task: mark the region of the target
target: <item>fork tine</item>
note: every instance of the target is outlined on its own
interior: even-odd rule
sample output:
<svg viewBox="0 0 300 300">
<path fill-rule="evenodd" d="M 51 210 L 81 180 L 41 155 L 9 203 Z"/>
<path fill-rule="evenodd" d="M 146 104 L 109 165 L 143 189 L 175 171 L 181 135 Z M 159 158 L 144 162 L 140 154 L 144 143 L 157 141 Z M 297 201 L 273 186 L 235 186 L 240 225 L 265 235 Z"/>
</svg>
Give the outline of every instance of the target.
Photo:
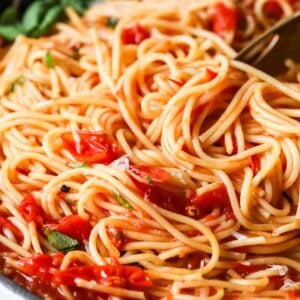
<svg viewBox="0 0 300 300">
<path fill-rule="evenodd" d="M 300 62 L 300 12 L 284 20 L 275 26 L 252 42 L 237 55 L 234 59 L 250 64 L 271 75 L 277 75 L 282 74 L 285 70 L 285 60 L 289 58 L 297 62 Z"/>
</svg>

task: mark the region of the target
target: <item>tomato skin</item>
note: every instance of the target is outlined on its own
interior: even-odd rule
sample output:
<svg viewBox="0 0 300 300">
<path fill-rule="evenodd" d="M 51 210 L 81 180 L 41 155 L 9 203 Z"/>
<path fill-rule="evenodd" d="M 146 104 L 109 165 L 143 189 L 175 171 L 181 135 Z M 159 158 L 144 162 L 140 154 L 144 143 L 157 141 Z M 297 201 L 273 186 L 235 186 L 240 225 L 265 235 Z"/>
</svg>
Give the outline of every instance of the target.
<svg viewBox="0 0 300 300">
<path fill-rule="evenodd" d="M 217 189 L 203 193 L 204 194 L 198 195 L 196 194 L 192 196 L 191 201 L 192 204 L 196 205 L 199 209 L 210 210 L 218 206 L 224 206 L 222 207 L 230 206 L 230 203 L 226 188 L 224 184 L 217 188 Z"/>
<path fill-rule="evenodd" d="M 93 163 L 109 163 L 121 156 L 122 152 L 120 147 L 115 140 L 110 137 L 104 132 L 97 132 L 77 131 L 72 133 L 70 132 L 63 133 L 61 137 L 63 142 L 64 147 L 71 153 L 75 160 L 82 162 Z"/>
<path fill-rule="evenodd" d="M 12 223 L 5 217 L 1 215 L 0 216 L 0 229 L 3 233 L 3 229 L 6 228 L 10 230 L 14 235 L 17 240 L 21 240 L 23 239 L 23 235 L 21 231 Z"/>
<path fill-rule="evenodd" d="M 270 0 L 266 2 L 263 8 L 265 13 L 267 14 L 267 16 L 276 20 L 279 20 L 283 15 L 283 11 L 281 5 L 275 0 Z M 287 2 L 291 5 L 293 5 L 295 4 L 296 0 L 288 0 Z"/>
<path fill-rule="evenodd" d="M 146 166 L 132 165 L 129 167 L 129 171 L 130 171 L 132 176 L 140 182 L 145 183 L 151 184 L 159 183 L 163 183 L 167 182 L 170 178 L 170 177 L 169 173 L 161 168 L 157 167 Z M 149 181 L 150 179 L 151 183 Z"/>
<path fill-rule="evenodd" d="M 275 19 L 278 20 L 282 17 L 283 12 L 281 7 L 279 3 L 275 0 L 269 0 L 264 6 L 264 10 L 266 14 L 270 17 Z"/>
<path fill-rule="evenodd" d="M 214 79 L 218 74 L 210 69 L 211 68 L 206 68 L 206 78 L 208 82 Z"/>
<path fill-rule="evenodd" d="M 117 261 L 113 259 L 111 264 L 101 266 L 95 265 L 88 265 L 77 267 L 73 267 L 66 270 L 56 270 L 54 278 L 54 283 L 58 285 L 62 284 L 73 287 L 77 286 L 74 279 L 79 278 L 90 281 L 93 280 L 106 285 L 123 287 L 133 289 L 141 289 L 153 286 L 153 284 L 145 271 L 138 267 L 134 266 L 120 265 Z"/>
<path fill-rule="evenodd" d="M 75 239 L 79 241 L 83 242 L 89 238 L 90 233 L 92 229 L 91 225 L 85 220 L 78 215 L 71 215 L 65 217 L 60 220 L 58 224 L 53 224 L 45 225 L 45 227 L 54 230 L 58 231 Z"/>
<path fill-rule="evenodd" d="M 142 26 L 138 23 L 137 23 L 132 26 L 124 28 L 122 32 L 122 41 L 124 45 L 133 44 L 138 45 L 144 40 L 150 37 L 150 33 Z"/>
<path fill-rule="evenodd" d="M 224 38 L 228 32 L 235 32 L 237 24 L 237 11 L 235 7 L 230 7 L 221 2 L 220 2 L 215 5 L 215 12 L 213 18 L 213 32 L 214 32 L 221 37 Z"/>
<path fill-rule="evenodd" d="M 44 212 L 42 208 L 31 193 L 25 196 L 25 197 L 21 202 L 18 207 L 18 209 L 24 219 L 28 222 L 34 222 L 37 224 L 43 224 L 45 216 Z"/>
<path fill-rule="evenodd" d="M 186 83 L 185 82 L 176 80 L 169 77 L 168 80 L 176 84 L 181 87 L 182 86 Z"/>
<path fill-rule="evenodd" d="M 260 271 L 266 269 L 267 269 L 267 265 L 248 265 L 236 262 L 234 262 L 233 265 L 233 269 L 237 271 L 243 277 L 255 272 Z"/>
</svg>

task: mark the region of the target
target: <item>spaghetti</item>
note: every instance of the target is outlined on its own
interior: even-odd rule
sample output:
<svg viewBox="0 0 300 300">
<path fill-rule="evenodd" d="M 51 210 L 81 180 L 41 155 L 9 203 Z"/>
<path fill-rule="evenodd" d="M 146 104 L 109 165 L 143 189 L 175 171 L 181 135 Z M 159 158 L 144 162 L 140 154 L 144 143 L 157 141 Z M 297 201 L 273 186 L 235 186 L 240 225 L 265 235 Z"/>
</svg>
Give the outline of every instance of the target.
<svg viewBox="0 0 300 300">
<path fill-rule="evenodd" d="M 95 5 L 81 18 L 71 9 L 67 9 L 69 23 L 59 23 L 51 36 L 36 39 L 20 36 L 10 47 L 1 47 L 0 78 L 1 150 L 0 223 L 1 265 L 6 275 L 45 299 L 271 299 L 296 299 L 299 295 L 300 269 L 299 250 L 300 208 L 299 204 L 300 144 L 299 139 L 300 93 L 297 66 L 289 62 L 290 69 L 283 82 L 271 77 L 243 63 L 233 60 L 237 50 L 279 19 L 291 15 L 299 6 L 298 1 L 270 0 L 227 2 L 185 0 L 177 1 L 112 1 Z"/>
</svg>

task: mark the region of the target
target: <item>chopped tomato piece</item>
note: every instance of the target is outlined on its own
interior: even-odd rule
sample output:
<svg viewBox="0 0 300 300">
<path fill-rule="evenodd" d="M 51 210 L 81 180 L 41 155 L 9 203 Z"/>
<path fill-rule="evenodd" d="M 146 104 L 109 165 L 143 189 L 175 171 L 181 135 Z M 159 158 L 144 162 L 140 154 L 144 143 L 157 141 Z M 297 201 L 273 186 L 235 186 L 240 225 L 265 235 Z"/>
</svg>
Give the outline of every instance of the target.
<svg viewBox="0 0 300 300">
<path fill-rule="evenodd" d="M 151 184 L 158 183 L 164 183 L 168 181 L 170 177 L 169 173 L 161 168 L 157 167 L 131 165 L 129 169 L 133 177 L 140 182 Z"/>
<path fill-rule="evenodd" d="M 274 0 L 270 0 L 266 2 L 264 6 L 264 10 L 267 16 L 276 20 L 278 20 L 282 17 L 283 13 L 283 11 L 282 7 L 279 2 L 279 1 Z M 287 2 L 291 5 L 293 5 L 295 4 L 296 0 L 288 0 Z"/>
<path fill-rule="evenodd" d="M 32 194 L 29 194 L 25 196 L 25 197 L 21 202 L 18 207 L 18 209 L 24 219 L 28 222 L 34 222 L 37 224 L 43 224 L 43 223 L 45 219 L 45 214 L 42 208 L 38 202 L 36 200 Z"/>
<path fill-rule="evenodd" d="M 4 216 L 0 215 L 0 229 L 2 233 L 5 228 L 11 231 L 17 240 L 21 240 L 23 239 L 23 235 L 21 231 L 9 220 Z"/>
<path fill-rule="evenodd" d="M 120 156 L 122 153 L 120 146 L 118 145 L 116 141 L 103 132 L 94 132 L 79 131 L 71 133 L 71 132 L 62 134 L 61 139 L 62 137 L 64 147 L 69 151 L 76 160 L 81 162 L 96 163 L 109 163 Z"/>
<path fill-rule="evenodd" d="M 50 229 L 58 231 L 75 239 L 82 242 L 88 239 L 91 231 L 92 229 L 91 225 L 85 220 L 78 215 L 72 215 L 64 217 L 60 220 L 58 224 L 51 224 L 44 226 Z"/>
<path fill-rule="evenodd" d="M 195 205 L 200 209 L 205 209 L 203 210 L 212 209 L 218 206 L 224 206 L 222 207 L 230 206 L 230 203 L 226 188 L 225 189 L 224 183 L 217 188 L 217 189 L 210 191 L 204 193 L 200 195 L 195 194 L 191 199 L 191 203 Z"/>
<path fill-rule="evenodd" d="M 245 276 L 252 273 L 262 270 L 266 269 L 267 267 L 267 265 L 247 265 L 242 263 L 234 262 L 233 265 L 233 269 L 237 271 L 241 276 Z"/>
<path fill-rule="evenodd" d="M 57 284 L 63 284 L 69 286 L 76 286 L 75 279 L 79 278 L 90 281 L 94 280 L 102 284 L 113 286 L 122 287 L 133 289 L 142 289 L 153 286 L 153 284 L 145 271 L 138 267 L 134 266 L 121 265 L 115 260 L 113 260 L 112 264 L 102 266 L 94 265 L 89 265 L 77 267 L 73 267 L 66 270 L 59 270 L 55 272 L 54 282 Z"/>
<path fill-rule="evenodd" d="M 132 180 L 133 178 L 134 183 L 138 189 L 143 195 L 145 200 L 149 201 L 167 210 L 175 212 L 181 214 L 188 214 L 186 208 L 190 205 L 190 201 L 186 198 L 185 191 L 171 191 L 167 190 L 160 186 L 156 184 L 150 184 L 145 182 L 144 183 L 145 179 L 140 177 L 138 181 L 135 177 L 131 171 Z M 156 181 L 158 182 L 164 182 L 163 181 Z"/>
<path fill-rule="evenodd" d="M 217 73 L 208 68 L 206 68 L 206 77 L 208 82 L 214 79 L 217 75 Z"/>
<path fill-rule="evenodd" d="M 221 2 L 220 2 L 215 5 L 215 11 L 213 19 L 213 31 L 218 35 L 224 38 L 225 38 L 227 34 L 232 32 L 234 34 L 236 30 L 237 18 L 237 11 L 235 7 L 228 6 Z"/>
<path fill-rule="evenodd" d="M 282 17 L 283 11 L 281 5 L 277 2 L 279 1 L 274 0 L 270 0 L 264 4 L 264 10 L 268 17 L 273 18 L 276 20 L 278 20 Z"/>
<path fill-rule="evenodd" d="M 122 34 L 122 41 L 124 45 L 132 44 L 139 45 L 141 42 L 150 37 L 150 35 L 149 31 L 138 23 L 137 23 L 132 26 L 124 28 Z"/>
<path fill-rule="evenodd" d="M 231 206 L 228 202 L 228 205 L 225 206 L 223 210 L 223 212 L 228 220 L 236 220 L 236 216 L 235 216 Z"/>
<path fill-rule="evenodd" d="M 62 261 L 64 255 L 62 253 L 58 253 L 52 256 L 45 254 L 36 254 L 30 257 L 22 259 L 18 262 L 18 269 L 25 274 L 32 277 L 37 277 L 42 280 L 45 281 L 51 282 L 53 277 L 53 272 L 55 268 L 58 268 Z"/>
<path fill-rule="evenodd" d="M 186 261 L 186 268 L 191 270 L 195 269 L 199 269 L 201 264 L 201 260 L 202 261 L 209 257 L 204 253 L 194 252 L 195 253 L 190 253 L 185 257 Z"/>
<path fill-rule="evenodd" d="M 228 209 L 228 217 L 230 212 L 232 212 L 228 195 L 225 186 L 221 184 L 218 189 L 204 193 L 202 196 L 198 195 L 194 192 L 191 196 L 187 196 L 187 191 L 181 189 L 175 190 L 166 189 L 158 183 L 163 183 L 168 180 L 169 174 L 159 168 L 152 169 L 149 173 L 148 167 L 144 167 L 130 166 L 130 174 L 134 183 L 138 189 L 143 195 L 145 200 L 149 201 L 167 210 L 194 218 L 198 218 L 203 217 L 207 214 L 214 208 L 220 206 Z M 233 214 L 230 218 L 235 219 Z"/>
</svg>

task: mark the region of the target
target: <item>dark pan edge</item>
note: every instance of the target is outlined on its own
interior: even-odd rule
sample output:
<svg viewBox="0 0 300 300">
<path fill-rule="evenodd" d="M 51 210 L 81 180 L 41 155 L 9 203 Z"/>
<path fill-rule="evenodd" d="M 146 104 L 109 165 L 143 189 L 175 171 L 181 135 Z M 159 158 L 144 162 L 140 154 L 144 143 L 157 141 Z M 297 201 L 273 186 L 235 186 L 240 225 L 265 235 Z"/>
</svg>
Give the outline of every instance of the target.
<svg viewBox="0 0 300 300">
<path fill-rule="evenodd" d="M 24 299 L 29 300 L 38 300 L 42 299 L 34 295 L 17 284 L 8 278 L 0 274 L 0 286 L 3 286 L 13 294 L 20 296 Z"/>
</svg>

